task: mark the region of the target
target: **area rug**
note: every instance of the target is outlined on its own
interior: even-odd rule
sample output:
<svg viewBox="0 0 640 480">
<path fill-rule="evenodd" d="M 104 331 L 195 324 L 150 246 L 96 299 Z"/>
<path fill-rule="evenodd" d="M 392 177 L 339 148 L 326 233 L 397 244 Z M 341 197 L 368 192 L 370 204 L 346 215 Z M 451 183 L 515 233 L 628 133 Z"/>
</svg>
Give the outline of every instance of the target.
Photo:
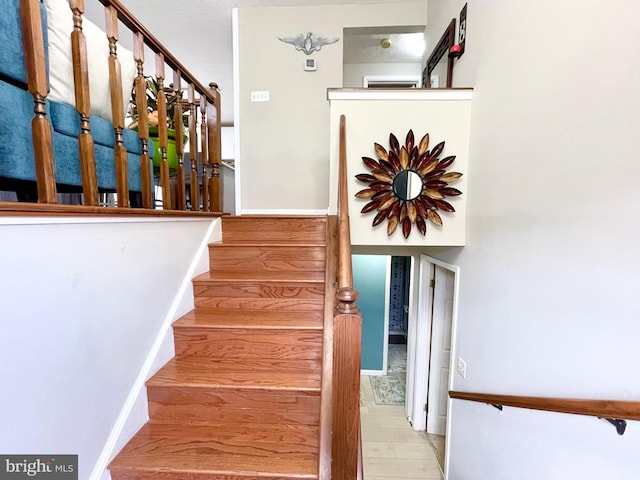
<svg viewBox="0 0 640 480">
<path fill-rule="evenodd" d="M 404 405 L 405 397 L 406 372 L 393 372 L 395 373 L 390 373 L 386 376 L 371 376 L 370 379 L 373 391 L 374 400 L 377 405 Z"/>
<path fill-rule="evenodd" d="M 406 344 L 389 344 L 388 349 L 388 372 L 406 372 L 407 362 L 407 348 Z"/>
</svg>

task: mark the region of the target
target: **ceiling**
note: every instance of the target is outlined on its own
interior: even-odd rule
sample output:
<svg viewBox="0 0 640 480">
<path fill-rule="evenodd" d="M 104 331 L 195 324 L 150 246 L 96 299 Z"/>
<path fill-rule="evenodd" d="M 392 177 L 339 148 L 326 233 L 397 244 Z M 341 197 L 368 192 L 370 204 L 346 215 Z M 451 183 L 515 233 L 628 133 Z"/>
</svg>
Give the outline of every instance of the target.
<svg viewBox="0 0 640 480">
<path fill-rule="evenodd" d="M 424 50 L 424 26 L 419 26 L 344 28 L 344 52 L 343 63 L 348 64 L 377 63 L 420 63 Z M 382 48 L 381 42 L 386 39 L 389 41 L 390 47 Z"/>
<path fill-rule="evenodd" d="M 120 0 L 169 50 L 204 84 L 214 81 L 218 83 L 222 96 L 222 123 L 230 126 L 233 122 L 232 13 L 232 9 L 238 7 L 342 4 L 400 3 L 404 0 L 152 0 Z M 368 52 L 368 56 L 352 63 L 372 63 L 382 61 L 387 61 L 394 48 L 401 40 L 392 37 L 392 47 L 383 52 L 379 45 L 383 32 L 372 32 L 365 34 L 360 39 L 358 32 L 351 32 L 355 35 L 349 42 L 357 50 Z M 104 17 L 98 2 L 85 2 L 86 14 L 89 19 L 101 25 Z M 356 58 L 354 54 L 344 53 L 350 58 Z M 129 43 L 123 38 L 124 46 Z"/>
</svg>

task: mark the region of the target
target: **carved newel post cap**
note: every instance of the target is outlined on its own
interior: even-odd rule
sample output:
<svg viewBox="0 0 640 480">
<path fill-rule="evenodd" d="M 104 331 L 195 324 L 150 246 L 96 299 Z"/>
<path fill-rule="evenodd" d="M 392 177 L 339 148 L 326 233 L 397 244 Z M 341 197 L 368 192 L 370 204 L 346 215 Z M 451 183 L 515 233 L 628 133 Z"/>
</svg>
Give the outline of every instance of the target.
<svg viewBox="0 0 640 480">
<path fill-rule="evenodd" d="M 210 82 L 209 85 L 210 88 L 213 89 L 218 89 L 218 84 L 214 82 Z"/>
<path fill-rule="evenodd" d="M 339 313 L 349 314 L 352 313 L 357 313 L 359 310 L 357 306 L 356 307 L 355 302 L 359 297 L 359 293 L 354 289 L 350 287 L 345 287 L 347 288 L 342 288 L 337 291 L 336 296 L 337 301 L 336 306 L 336 311 Z"/>
</svg>

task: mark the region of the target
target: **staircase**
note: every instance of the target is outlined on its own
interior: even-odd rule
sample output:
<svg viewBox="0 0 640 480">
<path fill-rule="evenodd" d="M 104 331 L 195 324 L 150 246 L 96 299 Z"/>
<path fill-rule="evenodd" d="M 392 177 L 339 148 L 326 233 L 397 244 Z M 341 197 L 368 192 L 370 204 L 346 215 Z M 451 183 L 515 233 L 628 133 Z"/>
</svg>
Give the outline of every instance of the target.
<svg viewBox="0 0 640 480">
<path fill-rule="evenodd" d="M 174 323 L 175 357 L 147 382 L 150 421 L 134 436 L 109 466 L 113 480 L 248 480 L 316 479 L 318 475 L 319 426 L 325 292 L 326 217 L 295 217 L 243 216 L 222 218 L 223 241 L 209 246 L 210 271 L 193 279 L 195 309 Z"/>
</svg>

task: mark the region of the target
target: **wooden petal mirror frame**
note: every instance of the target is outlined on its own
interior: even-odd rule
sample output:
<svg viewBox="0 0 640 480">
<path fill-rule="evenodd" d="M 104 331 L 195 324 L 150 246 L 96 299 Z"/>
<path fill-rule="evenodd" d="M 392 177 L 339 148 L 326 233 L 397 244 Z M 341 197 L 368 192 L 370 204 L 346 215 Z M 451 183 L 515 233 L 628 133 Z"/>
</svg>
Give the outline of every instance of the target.
<svg viewBox="0 0 640 480">
<path fill-rule="evenodd" d="M 455 43 L 456 18 L 453 18 L 427 60 L 426 65 L 423 71 L 423 88 L 431 88 L 431 74 L 444 55 L 447 59 L 447 69 L 446 88 L 452 88 L 452 78 L 453 74 L 454 58 L 448 56 L 449 50 Z"/>
<path fill-rule="evenodd" d="M 440 142 L 429 151 L 429 134 L 424 135 L 420 141 L 416 144 L 413 131 L 409 130 L 406 137 L 405 144 L 401 146 L 393 132 L 389 136 L 389 152 L 380 144 L 374 142 L 374 149 L 378 158 L 362 157 L 364 163 L 372 172 L 355 175 L 356 179 L 370 185 L 354 195 L 358 198 L 365 199 L 369 202 L 362 208 L 361 213 L 365 214 L 376 211 L 376 215 L 372 223 L 373 228 L 387 220 L 387 233 L 390 237 L 400 225 L 404 237 L 408 239 L 414 223 L 422 236 L 426 235 L 427 222 L 442 228 L 443 222 L 439 212 L 453 213 L 456 209 L 444 198 L 457 196 L 463 194 L 460 190 L 450 187 L 449 183 L 456 181 L 463 175 L 458 172 L 447 172 L 447 168 L 455 161 L 455 155 L 439 159 L 446 142 Z"/>
</svg>

